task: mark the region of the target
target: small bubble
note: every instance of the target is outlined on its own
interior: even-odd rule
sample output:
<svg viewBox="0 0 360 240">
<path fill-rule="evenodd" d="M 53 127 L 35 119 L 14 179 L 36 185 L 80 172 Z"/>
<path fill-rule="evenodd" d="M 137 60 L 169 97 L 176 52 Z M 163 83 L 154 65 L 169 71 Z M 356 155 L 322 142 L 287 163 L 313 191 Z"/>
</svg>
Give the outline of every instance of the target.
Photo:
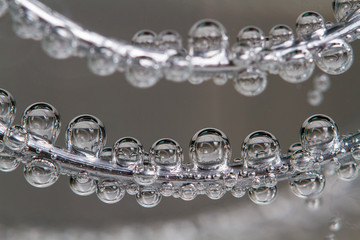
<svg viewBox="0 0 360 240">
<path fill-rule="evenodd" d="M 334 218 L 330 221 L 330 223 L 329 227 L 330 231 L 331 231 L 335 232 L 341 230 L 342 225 L 342 221 L 341 218 L 336 217 Z"/>
</svg>

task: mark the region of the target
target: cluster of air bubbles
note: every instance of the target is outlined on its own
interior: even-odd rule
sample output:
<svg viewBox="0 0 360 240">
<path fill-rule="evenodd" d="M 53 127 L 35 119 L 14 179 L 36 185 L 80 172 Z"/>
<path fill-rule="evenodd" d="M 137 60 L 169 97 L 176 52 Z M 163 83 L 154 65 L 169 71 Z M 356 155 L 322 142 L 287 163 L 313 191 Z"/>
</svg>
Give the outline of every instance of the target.
<svg viewBox="0 0 360 240">
<path fill-rule="evenodd" d="M 191 164 L 184 163 L 183 148 L 174 140 L 166 137 L 155 141 L 147 153 L 138 139 L 130 137 L 123 137 L 116 141 L 112 147 L 106 147 L 106 133 L 103 123 L 96 117 L 89 115 L 81 115 L 71 120 L 66 129 L 66 150 L 54 147 L 60 128 L 60 116 L 56 109 L 49 104 L 40 102 L 31 105 L 24 111 L 20 126 L 11 126 L 15 111 L 15 102 L 10 93 L 0 90 L 0 128 L 4 137 L 0 140 L 0 170 L 6 172 L 16 169 L 20 162 L 24 163 L 24 175 L 27 182 L 36 187 L 48 187 L 55 183 L 61 174 L 70 175 L 70 187 L 73 192 L 81 196 L 86 196 L 95 193 L 102 202 L 109 203 L 119 202 L 125 194 L 134 195 L 140 206 L 153 207 L 160 203 L 162 196 L 178 198 L 188 201 L 195 199 L 197 195 L 206 195 L 211 199 L 220 199 L 229 191 L 235 198 L 242 198 L 247 192 L 251 201 L 261 205 L 270 203 L 276 199 L 278 180 L 288 177 L 291 190 L 297 196 L 305 199 L 309 206 L 317 206 L 319 197 L 325 186 L 325 177 L 322 167 L 323 158 L 331 159 L 325 163 L 337 162 L 334 172 L 340 180 L 349 181 L 355 179 L 358 175 L 359 146 L 358 141 L 352 140 L 352 145 L 345 145 L 346 138 L 340 142 L 340 135 L 334 120 L 325 115 L 314 115 L 305 120 L 300 131 L 301 142 L 292 145 L 286 156 L 281 154 L 279 142 L 273 134 L 265 131 L 256 131 L 246 137 L 241 147 L 241 158 L 232 164 L 231 157 L 232 150 L 226 134 L 216 128 L 208 128 L 198 131 L 191 140 L 189 150 Z M 351 146 L 351 152 L 342 157 L 341 147 Z M 104 172 L 109 171 L 109 175 L 96 173 L 96 169 L 99 165 Z M 111 177 L 113 172 L 124 173 L 124 176 Z M 326 89 L 326 82 L 318 83 L 319 88 Z M 69 165 L 74 164 L 76 170 L 68 171 Z M 68 157 L 72 158 L 70 162 L 66 162 Z M 64 163 L 68 164 L 64 170 Z M 176 179 L 181 181 L 171 181 Z"/>
<path fill-rule="evenodd" d="M 336 18 L 339 22 L 344 20 L 348 17 L 354 12 L 360 8 L 360 1 L 356 0 L 333 0 L 332 6 Z"/>
<path fill-rule="evenodd" d="M 322 102 L 324 98 L 323 94 L 330 88 L 331 82 L 329 76 L 326 74 L 320 74 L 322 75 L 315 76 L 313 80 L 314 89 L 308 91 L 307 96 L 308 103 L 313 106 L 319 106 Z"/>
<path fill-rule="evenodd" d="M 312 75 L 316 64 L 324 72 L 328 74 L 342 74 L 351 67 L 353 60 L 353 51 L 348 42 L 357 38 L 360 31 L 355 30 L 336 38 L 332 37 L 334 25 L 341 27 L 343 23 L 351 22 L 353 15 L 359 8 L 360 4 L 358 0 L 333 0 L 333 6 L 334 14 L 340 23 L 334 24 L 325 21 L 319 13 L 312 11 L 303 12 L 297 19 L 294 32 L 289 26 L 281 24 L 274 26 L 266 36 L 263 30 L 255 26 L 246 26 L 239 31 L 234 45 L 229 48 L 229 39 L 226 29 L 220 22 L 210 19 L 204 19 L 195 23 L 188 32 L 187 49 L 184 48 L 180 34 L 173 30 L 164 30 L 158 34 L 151 30 L 141 30 L 134 35 L 130 43 L 106 38 L 81 28 L 74 27 L 71 21 L 61 16 L 51 12 L 59 21 L 55 24 L 18 2 L 0 0 L 0 16 L 4 15 L 9 8 L 13 21 L 13 27 L 15 34 L 22 38 L 42 41 L 42 47 L 49 56 L 58 59 L 64 59 L 75 56 L 86 57 L 90 71 L 101 76 L 109 76 L 117 71 L 125 72 L 126 79 L 132 85 L 139 88 L 148 88 L 154 86 L 163 77 L 171 81 L 178 82 L 188 81 L 193 84 L 200 84 L 211 79 L 216 85 L 225 85 L 230 79 L 238 93 L 247 96 L 256 96 L 263 92 L 267 85 L 267 74 L 279 75 L 285 81 L 296 84 L 308 80 Z M 321 92 L 315 90 L 308 93 L 308 99 L 311 105 L 319 105 L 323 98 Z M 89 39 L 84 38 L 81 32 L 85 32 L 84 36 L 96 35 L 101 41 L 94 42 Z M 323 43 L 319 41 L 329 36 L 329 40 Z M 43 8 L 45 12 L 51 10 Z"/>
</svg>

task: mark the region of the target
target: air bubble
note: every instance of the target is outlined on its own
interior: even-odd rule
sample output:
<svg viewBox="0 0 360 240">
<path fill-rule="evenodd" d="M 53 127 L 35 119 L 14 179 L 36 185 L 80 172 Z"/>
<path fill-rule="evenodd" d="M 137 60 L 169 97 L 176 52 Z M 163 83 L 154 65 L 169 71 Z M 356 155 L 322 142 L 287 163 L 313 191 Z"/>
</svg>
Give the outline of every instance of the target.
<svg viewBox="0 0 360 240">
<path fill-rule="evenodd" d="M 24 149 L 25 149 L 28 139 L 28 135 L 27 131 L 23 128 L 19 126 L 13 126 L 9 128 L 6 131 L 3 139 L 6 146 L 10 149 L 14 151 L 21 151 Z"/>
<path fill-rule="evenodd" d="M 164 76 L 165 74 L 166 79 L 176 82 L 183 82 L 185 81 L 191 76 L 193 69 L 192 65 L 190 64 L 190 60 L 188 56 L 178 55 L 174 55 L 169 58 L 163 68 Z"/>
<path fill-rule="evenodd" d="M 244 195 L 245 197 L 246 191 L 242 185 L 238 184 L 236 185 L 232 188 L 231 193 L 235 198 L 242 198 Z"/>
<path fill-rule="evenodd" d="M 148 48 L 155 47 L 156 43 L 156 33 L 150 30 L 140 30 L 133 36 L 132 41 L 135 45 L 142 47 L 146 47 Z"/>
<path fill-rule="evenodd" d="M 51 29 L 47 35 L 43 38 L 42 43 L 42 47 L 45 52 L 51 57 L 55 58 L 56 59 L 65 59 L 70 57 L 74 55 L 76 51 L 77 46 L 77 42 L 75 37 L 68 29 L 60 27 L 56 27 Z"/>
<path fill-rule="evenodd" d="M 268 132 L 264 131 L 257 131 L 248 135 L 244 141 L 242 145 L 242 154 L 244 161 L 245 165 L 250 168 L 262 168 L 276 165 L 280 164 L 281 160 L 280 155 L 280 147 L 279 143 L 275 137 L 275 136 Z"/>
<path fill-rule="evenodd" d="M 316 35 L 320 37 L 324 34 L 326 29 L 324 19 L 319 13 L 311 11 L 309 11 L 301 14 L 298 18 L 296 22 L 296 29 L 297 33 L 300 38 L 306 39 L 314 35 Z"/>
<path fill-rule="evenodd" d="M 250 200 L 257 204 L 262 205 L 270 204 L 271 203 L 275 200 L 277 193 L 277 188 L 275 187 L 260 187 L 258 188 L 254 188 L 250 189 L 248 193 Z"/>
<path fill-rule="evenodd" d="M 324 92 L 328 90 L 330 88 L 331 84 L 329 76 L 325 74 L 321 74 L 321 75 L 314 78 L 314 86 L 317 91 Z"/>
<path fill-rule="evenodd" d="M 157 173 L 155 165 L 151 163 L 141 163 L 135 166 L 133 175 L 134 179 L 138 184 L 143 185 L 150 185 L 154 183 L 157 178 Z"/>
<path fill-rule="evenodd" d="M 160 66 L 155 60 L 149 57 L 142 56 L 144 57 L 137 57 L 133 59 L 129 67 L 126 72 L 126 77 L 129 83 L 134 86 L 140 88 L 148 88 L 154 86 L 159 80 L 162 76 Z"/>
<path fill-rule="evenodd" d="M 14 154 L 10 153 L 5 150 L 5 145 L 3 141 L 1 139 L 0 141 L 0 171 L 5 172 L 9 172 L 13 171 L 18 167 L 20 163 L 18 159 Z"/>
<path fill-rule="evenodd" d="M 212 183 L 214 184 L 209 184 L 207 188 L 206 189 L 206 194 L 209 198 L 213 200 L 217 200 L 224 196 L 225 192 L 226 192 L 222 185 L 221 185 L 217 183 Z"/>
<path fill-rule="evenodd" d="M 201 130 L 194 135 L 190 143 L 190 158 L 193 160 L 195 167 L 205 170 L 214 169 L 224 168 L 229 161 L 231 157 L 231 149 L 230 144 L 225 134 L 219 130 L 211 128 Z"/>
<path fill-rule="evenodd" d="M 296 173 L 289 177 L 290 188 L 295 195 L 301 198 L 305 198 L 313 196 L 320 194 L 323 190 L 325 185 L 325 176 L 319 173 L 311 171 L 306 171 L 308 172 Z"/>
<path fill-rule="evenodd" d="M 197 194 L 197 190 L 195 186 L 193 184 L 189 183 L 190 184 L 185 184 L 180 187 L 179 192 L 180 198 L 186 201 L 190 201 L 196 198 Z"/>
<path fill-rule="evenodd" d="M 81 152 L 81 153 L 94 155 L 98 157 L 103 148 L 106 143 L 106 138 L 105 129 L 103 123 L 97 118 L 93 116 L 89 115 L 81 115 L 71 120 L 67 128 L 66 137 L 65 135 L 67 147 L 68 149 L 77 152 Z"/>
<path fill-rule="evenodd" d="M 339 133 L 338 128 L 334 121 L 329 116 L 319 114 L 312 116 L 305 120 L 300 131 L 301 135 L 301 142 L 304 150 L 316 156 L 326 154 L 334 153 L 338 149 L 339 145 Z"/>
<path fill-rule="evenodd" d="M 175 191 L 175 189 L 172 183 L 170 182 L 164 182 L 166 183 L 162 183 L 160 190 L 161 194 L 165 197 L 169 197 L 172 196 Z"/>
<path fill-rule="evenodd" d="M 157 141 L 153 144 L 150 150 L 150 155 L 151 161 L 153 161 L 161 170 L 172 171 L 177 171 L 180 169 L 183 159 L 183 154 L 181 146 L 174 140 L 165 138 Z"/>
<path fill-rule="evenodd" d="M 240 46 L 247 48 L 248 50 L 258 52 L 262 50 L 265 46 L 265 39 L 263 31 L 259 28 L 254 26 L 249 26 L 247 27 L 246 27 L 241 30 L 240 31 L 237 36 L 237 42 L 238 42 Z"/>
<path fill-rule="evenodd" d="M 118 202 L 124 197 L 125 193 L 125 189 L 121 186 L 119 182 L 111 180 L 103 180 L 99 182 L 98 181 L 96 193 L 99 199 L 103 202 L 109 204 L 113 204 Z"/>
<path fill-rule="evenodd" d="M 335 75 L 341 74 L 347 71 L 351 66 L 353 62 L 353 49 L 349 44 L 342 40 L 333 40 L 328 43 L 323 49 L 319 51 L 317 55 L 316 62 L 317 66 L 323 71 L 328 74 Z"/>
<path fill-rule="evenodd" d="M 43 159 L 34 159 L 29 163 L 25 165 L 24 170 L 24 175 L 27 182 L 31 185 L 35 187 L 42 188 L 48 187 L 52 185 L 58 180 L 59 176 L 59 174 L 55 164 L 47 160 Z"/>
<path fill-rule="evenodd" d="M 114 144 L 113 149 L 113 156 L 114 162 L 116 162 L 119 166 L 126 167 L 133 167 L 137 164 L 141 162 L 143 159 L 143 154 L 144 150 L 142 145 L 137 139 L 129 137 L 125 137 L 120 139 Z"/>
<path fill-rule="evenodd" d="M 217 21 L 208 19 L 204 19 L 206 20 L 201 20 L 196 23 L 192 27 L 189 32 L 189 43 L 188 41 L 189 49 L 189 55 L 192 56 L 206 58 L 211 58 L 220 54 L 227 48 L 228 44 L 228 38 L 226 34 L 226 31 L 223 25 Z"/>
<path fill-rule="evenodd" d="M 60 116 L 58 112 L 54 107 L 49 104 L 45 103 L 36 103 L 29 106 L 24 112 L 22 119 L 22 125 L 25 130 L 30 133 L 40 137 L 53 144 L 54 144 L 59 134 L 61 125 Z"/>
<path fill-rule="evenodd" d="M 157 40 L 158 48 L 161 50 L 174 50 L 177 52 L 179 52 L 182 48 L 182 40 L 180 34 L 175 31 L 171 30 L 165 30 L 161 32 L 160 32 L 157 38 Z"/>
<path fill-rule="evenodd" d="M 71 176 L 70 179 L 70 187 L 73 192 L 78 195 L 82 196 L 86 196 L 90 195 L 96 191 L 96 185 L 94 180 L 90 178 L 86 172 L 81 172 L 81 173 L 75 176 Z"/>
<path fill-rule="evenodd" d="M 16 110 L 15 101 L 13 97 L 10 93 L 3 89 L 0 89 L 0 123 L 1 123 L 7 127 L 8 126 L 10 126 L 14 119 Z"/>
<path fill-rule="evenodd" d="M 309 170 L 312 166 L 314 162 L 313 157 L 312 159 L 311 155 L 306 152 L 301 151 L 303 150 L 297 150 L 299 151 L 295 151 L 291 156 L 290 163 L 294 170 L 299 171 L 304 171 Z"/>
<path fill-rule="evenodd" d="M 358 170 L 356 161 L 352 161 L 354 160 L 345 163 L 342 163 L 337 171 L 337 174 L 340 179 L 346 181 L 351 181 L 357 178 L 358 174 Z"/>
<path fill-rule="evenodd" d="M 108 76 L 112 74 L 117 70 L 119 61 L 119 57 L 110 49 L 102 47 L 103 48 L 95 48 L 91 49 L 90 53 L 88 56 L 88 66 L 91 71 L 92 72 L 97 75 L 102 76 Z"/>
<path fill-rule="evenodd" d="M 141 187 L 139 191 L 136 195 L 136 201 L 143 207 L 147 208 L 151 208 L 157 206 L 160 202 L 162 198 L 162 197 L 159 191 L 156 189 L 150 186 L 146 186 L 148 187 Z"/>
<path fill-rule="evenodd" d="M 266 73 L 261 71 L 257 69 L 250 68 L 243 71 L 239 72 L 234 80 L 234 86 L 237 91 L 243 95 L 248 96 L 256 96 L 262 93 L 265 89 L 267 85 L 267 77 Z"/>
<path fill-rule="evenodd" d="M 285 25 L 275 25 L 270 31 L 270 38 L 271 46 L 273 47 L 286 46 L 290 46 L 293 44 L 294 40 L 294 34 L 291 28 Z"/>
<path fill-rule="evenodd" d="M 315 66 L 314 60 L 311 53 L 308 50 L 305 49 L 301 50 L 296 50 L 292 52 L 285 55 L 284 58 L 284 62 L 281 70 L 279 74 L 281 78 L 288 82 L 293 83 L 298 83 L 303 82 L 309 79 L 312 74 L 314 70 Z"/>
</svg>

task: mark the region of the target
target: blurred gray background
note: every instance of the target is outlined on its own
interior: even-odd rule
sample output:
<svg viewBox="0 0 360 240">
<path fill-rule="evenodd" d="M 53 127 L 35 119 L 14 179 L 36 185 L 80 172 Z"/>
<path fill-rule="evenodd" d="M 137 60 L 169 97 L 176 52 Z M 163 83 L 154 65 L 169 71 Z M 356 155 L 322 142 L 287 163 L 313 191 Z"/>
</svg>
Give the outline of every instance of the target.
<svg viewBox="0 0 360 240">
<path fill-rule="evenodd" d="M 242 140 L 253 131 L 262 129 L 272 132 L 278 139 L 284 152 L 293 143 L 298 141 L 300 124 L 310 115 L 320 113 L 329 115 L 336 121 L 342 133 L 348 133 L 360 127 L 360 115 L 356 113 L 360 101 L 358 76 L 360 72 L 358 57 L 360 42 L 353 43 L 355 58 L 353 67 L 347 72 L 339 76 L 331 76 L 331 89 L 324 94 L 324 100 L 320 106 L 314 107 L 307 102 L 307 92 L 314 87 L 312 79 L 300 85 L 289 84 L 276 76 L 270 76 L 268 86 L 264 93 L 254 98 L 246 97 L 237 93 L 230 82 L 220 87 L 210 82 L 195 86 L 188 83 L 177 84 L 163 80 L 151 89 L 138 89 L 129 85 L 121 72 L 108 77 L 99 77 L 90 73 L 84 59 L 54 60 L 44 54 L 38 42 L 19 39 L 12 32 L 10 16 L 0 19 L 0 75 L 1 87 L 11 92 L 17 101 L 17 124 L 24 109 L 33 102 L 44 101 L 56 107 L 62 116 L 62 132 L 56 145 L 64 146 L 64 131 L 68 122 L 77 115 L 88 113 L 99 117 L 106 125 L 109 147 L 120 137 L 132 136 L 140 140 L 147 149 L 159 138 L 168 137 L 175 139 L 182 145 L 187 160 L 189 140 L 197 130 L 207 127 L 219 128 L 227 134 L 233 149 L 233 157 L 239 156 Z M 360 202 L 358 182 L 344 184 L 335 180 L 329 183 L 320 208 L 316 211 L 310 211 L 303 201 L 292 196 L 286 183 L 279 186 L 278 199 L 271 206 L 258 206 L 250 202 L 247 198 L 237 199 L 228 194 L 222 199 L 215 202 L 202 195 L 190 202 L 165 197 L 155 209 L 144 209 L 137 204 L 133 196 L 127 195 L 116 205 L 107 205 L 99 201 L 96 196 L 80 197 L 73 194 L 68 186 L 68 177 L 63 177 L 53 186 L 47 189 L 36 189 L 27 184 L 22 175 L 22 166 L 13 173 L 0 173 L 0 239 L 32 239 L 41 239 L 44 233 L 50 240 L 63 236 L 78 239 L 122 239 L 140 238 L 209 239 L 321 239 L 329 233 L 328 227 L 331 217 L 340 215 L 346 222 L 343 227 L 336 235 L 338 239 L 358 239 L 356 235 L 360 233 Z M 218 19 L 227 29 L 232 44 L 239 30 L 248 25 L 257 25 L 266 33 L 276 24 L 286 24 L 294 28 L 296 19 L 303 11 L 312 10 L 320 12 L 327 20 L 334 21 L 330 0 L 255 0 L 251 1 L 219 0 L 109 0 L 105 1 L 93 0 L 46 0 L 46 4 L 84 26 L 107 36 L 129 41 L 138 30 L 149 29 L 159 32 L 165 29 L 173 29 L 182 34 L 185 46 L 188 31 L 193 23 L 203 18 Z M 60 235 L 63 230 L 69 235 Z"/>
</svg>

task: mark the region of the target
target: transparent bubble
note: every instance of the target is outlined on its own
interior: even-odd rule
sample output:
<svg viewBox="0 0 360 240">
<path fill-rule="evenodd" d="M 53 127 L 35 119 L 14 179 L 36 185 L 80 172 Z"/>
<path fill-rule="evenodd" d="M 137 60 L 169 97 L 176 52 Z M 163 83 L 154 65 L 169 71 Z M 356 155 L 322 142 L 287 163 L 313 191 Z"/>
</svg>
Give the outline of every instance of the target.
<svg viewBox="0 0 360 240">
<path fill-rule="evenodd" d="M 352 156 L 354 159 L 359 161 L 360 159 L 360 144 L 356 144 L 358 145 L 353 146 L 351 149 Z"/>
<path fill-rule="evenodd" d="M 13 121 L 15 117 L 16 107 L 15 101 L 13 97 L 10 93 L 3 89 L 0 89 L 0 123 L 1 123 L 6 126 L 10 126 Z"/>
<path fill-rule="evenodd" d="M 237 174 L 233 172 L 228 172 L 230 173 L 225 174 L 223 178 L 224 178 L 224 185 L 227 187 L 231 187 L 235 186 L 238 180 L 238 174 Z"/>
<path fill-rule="evenodd" d="M 221 86 L 226 84 L 228 80 L 229 76 L 225 73 L 218 73 L 220 74 L 216 74 L 213 78 L 213 81 L 216 85 Z"/>
<path fill-rule="evenodd" d="M 162 183 L 160 190 L 161 194 L 166 197 L 168 197 L 172 196 L 175 191 L 175 189 L 172 183 L 170 182 L 164 182 L 166 183 Z"/>
<path fill-rule="evenodd" d="M 289 26 L 280 24 L 273 27 L 270 31 L 270 43 L 272 47 L 286 46 L 290 46 L 293 44 L 294 40 L 294 34 L 292 30 Z"/>
<path fill-rule="evenodd" d="M 155 47 L 156 43 L 156 33 L 150 30 L 140 30 L 133 36 L 132 41 L 135 45 L 143 47 L 149 47 L 147 48 Z"/>
<path fill-rule="evenodd" d="M 296 22 L 296 29 L 297 33 L 300 38 L 308 38 L 315 34 L 315 35 L 322 36 L 324 33 L 326 28 L 324 19 L 319 13 L 311 11 L 307 11 L 307 12 L 302 13 L 298 18 Z"/>
<path fill-rule="evenodd" d="M 265 39 L 263 31 L 259 28 L 254 26 L 250 26 L 246 27 L 241 30 L 240 31 L 237 36 L 237 41 L 241 46 L 252 50 L 253 51 L 257 52 L 261 50 L 265 47 Z"/>
<path fill-rule="evenodd" d="M 329 230 L 335 232 L 341 230 L 342 224 L 342 219 L 337 217 L 335 217 L 331 219 L 329 227 Z"/>
<path fill-rule="evenodd" d="M 201 84 L 206 81 L 211 80 L 211 76 L 208 76 L 210 75 L 202 72 L 193 72 L 188 79 L 189 83 L 194 84 L 192 85 L 197 85 Z"/>
<path fill-rule="evenodd" d="M 19 151 L 23 150 L 26 146 L 28 138 L 28 136 L 27 131 L 23 128 L 19 126 L 12 126 L 6 130 L 4 137 L 4 139 L 3 139 L 6 146 L 10 149 L 14 151 Z"/>
<path fill-rule="evenodd" d="M 295 152 L 300 150 L 300 151 L 302 150 L 302 146 L 300 142 L 298 142 L 293 144 L 289 147 L 288 152 L 289 154 L 293 154 Z"/>
<path fill-rule="evenodd" d="M 217 183 L 212 183 L 211 185 L 210 183 L 206 189 L 206 194 L 209 198 L 213 200 L 217 200 L 223 197 L 226 192 L 222 185 L 221 185 Z"/>
<path fill-rule="evenodd" d="M 238 198 L 242 198 L 244 195 L 245 197 L 246 191 L 242 185 L 238 184 L 236 185 L 232 188 L 231 193 L 234 197 Z"/>
<path fill-rule="evenodd" d="M 161 170 L 176 171 L 180 169 L 183 159 L 183 154 L 181 146 L 174 140 L 165 138 L 157 141 L 153 144 L 150 150 L 150 155 L 151 161 L 155 162 L 155 163 Z"/>
<path fill-rule="evenodd" d="M 190 76 L 192 72 L 193 68 L 191 64 L 190 63 L 188 56 L 179 55 L 175 55 L 170 57 L 163 68 L 164 76 L 165 74 L 166 79 L 176 82 L 182 82 L 187 80 Z"/>
<path fill-rule="evenodd" d="M 325 184 L 325 176 L 320 173 L 312 171 L 308 171 L 306 172 L 296 173 L 290 176 L 289 179 L 290 188 L 295 195 L 301 198 L 306 198 L 312 196 L 318 195 L 319 194 L 323 191 Z"/>
<path fill-rule="evenodd" d="M 306 207 L 310 210 L 314 211 L 318 210 L 321 206 L 323 202 L 322 198 L 321 198 L 317 196 L 313 197 L 307 197 L 305 200 Z"/>
<path fill-rule="evenodd" d="M 160 66 L 156 61 L 149 57 L 135 57 L 137 58 L 133 59 L 131 64 L 128 69 L 127 68 L 126 75 L 127 79 L 130 84 L 136 87 L 143 88 L 148 88 L 154 86 L 159 80 L 162 76 L 160 69 Z"/>
<path fill-rule="evenodd" d="M 138 184 L 143 185 L 150 185 L 154 183 L 157 178 L 157 173 L 155 165 L 150 163 L 142 164 L 142 163 L 135 166 L 133 175 L 134 179 Z"/>
<path fill-rule="evenodd" d="M 86 172 L 82 172 L 76 176 L 71 176 L 70 179 L 70 187 L 73 192 L 78 195 L 82 196 L 86 196 L 90 195 L 96 191 L 96 185 L 94 180 L 90 178 Z"/>
<path fill-rule="evenodd" d="M 222 24 L 217 21 L 209 19 L 205 19 L 199 21 L 193 25 L 189 32 L 189 40 L 188 44 L 189 48 L 189 55 L 192 56 L 207 58 L 211 58 L 223 52 L 227 48 L 228 44 L 228 38 L 226 34 L 226 30 Z"/>
<path fill-rule="evenodd" d="M 308 50 L 305 49 L 301 50 L 296 50 L 284 56 L 284 61 L 285 61 L 279 74 L 281 78 L 288 82 L 293 83 L 298 83 L 303 82 L 309 79 L 312 74 L 314 70 L 315 66 L 314 60 L 311 53 Z"/>
<path fill-rule="evenodd" d="M 67 146 L 68 149 L 76 152 L 80 152 L 93 155 L 98 156 L 106 143 L 106 138 L 105 129 L 103 123 L 97 118 L 93 116 L 89 115 L 81 115 L 70 121 L 67 129 L 65 137 Z"/>
<path fill-rule="evenodd" d="M 135 183 L 131 183 L 126 186 L 126 191 L 129 195 L 133 195 L 137 194 L 139 190 L 139 186 Z"/>
<path fill-rule="evenodd" d="M 162 50 L 167 50 L 172 49 L 178 51 L 180 51 L 182 48 L 182 40 L 180 35 L 178 32 L 171 30 L 165 30 L 161 32 L 160 32 L 157 38 L 158 48 Z"/>
<path fill-rule="evenodd" d="M 132 167 L 139 163 L 143 160 L 143 155 L 144 151 L 142 145 L 137 139 L 129 137 L 125 137 L 120 139 L 114 144 L 113 149 L 113 156 L 114 162 L 123 167 Z"/>
<path fill-rule="evenodd" d="M 291 156 L 290 163 L 294 170 L 299 171 L 305 171 L 310 169 L 313 165 L 314 161 L 312 157 L 306 152 L 301 151 L 303 150 L 297 150 L 299 151 L 295 151 Z"/>
<path fill-rule="evenodd" d="M 268 173 L 264 175 L 264 185 L 267 187 L 272 187 L 276 186 L 278 182 L 277 177 L 275 173 Z"/>
<path fill-rule="evenodd" d="M 248 96 L 256 96 L 262 93 L 265 89 L 267 85 L 267 78 L 266 73 L 256 69 L 255 69 L 250 68 L 238 73 L 237 76 L 234 80 L 234 86 L 237 91 L 243 95 Z"/>
<path fill-rule="evenodd" d="M 179 192 L 180 198 L 186 201 L 190 201 L 196 198 L 197 194 L 197 190 L 194 184 L 188 183 L 190 184 L 185 184 L 180 187 Z"/>
<path fill-rule="evenodd" d="M 321 75 L 314 78 L 314 85 L 315 89 L 321 92 L 325 92 L 326 91 L 330 88 L 331 84 L 329 76 L 325 74 L 321 74 Z"/>
<path fill-rule="evenodd" d="M 56 59 L 65 59 L 70 57 L 74 55 L 76 51 L 77 46 L 77 42 L 75 37 L 70 31 L 65 28 L 59 27 L 55 27 L 50 30 L 47 35 L 43 38 L 42 43 L 42 47 L 45 52 L 51 57 L 55 58 Z"/>
<path fill-rule="evenodd" d="M 109 204 L 117 203 L 118 202 L 123 198 L 125 194 L 125 190 L 123 186 L 121 186 L 119 182 L 111 180 L 103 180 L 99 182 L 98 182 L 97 186 L 96 193 L 99 199 L 103 202 Z"/>
<path fill-rule="evenodd" d="M 91 71 L 92 72 L 100 76 L 107 76 L 112 74 L 117 70 L 119 61 L 119 57 L 111 50 L 107 48 L 101 47 L 103 48 L 95 48 L 91 50 L 89 55 L 88 56 L 88 66 Z"/>
<path fill-rule="evenodd" d="M 360 8 L 360 1 L 358 0 L 333 0 L 332 5 L 333 10 L 336 18 L 338 21 L 344 20 L 346 17 L 350 16 L 351 13 Z"/>
<path fill-rule="evenodd" d="M 10 172 L 14 170 L 19 166 L 20 162 L 17 157 L 13 154 L 12 153 L 8 153 L 5 149 L 5 145 L 3 141 L 1 139 L 0 142 L 0 171 L 5 172 Z"/>
<path fill-rule="evenodd" d="M 148 187 L 141 187 L 139 191 L 135 196 L 136 197 L 136 201 L 143 207 L 147 208 L 151 208 L 157 206 L 160 202 L 162 198 L 162 197 L 159 191 L 156 189 L 150 186 L 146 186 Z"/>
<path fill-rule="evenodd" d="M 320 115 L 314 115 L 305 120 L 302 126 L 300 131 L 301 135 L 301 142 L 304 150 L 314 155 L 320 155 L 332 153 L 338 149 L 339 145 L 339 133 L 338 128 L 334 121 L 329 116 L 318 114 Z"/>
<path fill-rule="evenodd" d="M 44 29 L 45 31 L 43 24 L 37 15 L 32 12 L 32 11 L 25 9 L 21 9 L 19 13 L 21 13 L 16 15 L 16 18 L 13 14 L 13 25 L 12 25 L 14 33 L 19 37 L 23 39 L 27 39 L 40 40 L 43 38 L 44 34 Z"/>
<path fill-rule="evenodd" d="M 43 159 L 34 159 L 29 163 L 25 165 L 24 170 L 24 175 L 27 182 L 31 185 L 35 187 L 42 188 L 48 187 L 52 185 L 58 180 L 59 176 L 59 174 L 55 164 L 47 160 Z"/>
<path fill-rule="evenodd" d="M 356 161 L 348 161 L 350 162 L 342 163 L 337 171 L 337 174 L 340 179 L 346 181 L 351 181 L 357 178 L 358 174 L 358 170 Z"/>
<path fill-rule="evenodd" d="M 248 135 L 245 139 L 242 145 L 242 154 L 244 161 L 245 165 L 250 168 L 262 168 L 277 165 L 281 163 L 280 152 L 280 147 L 279 143 L 275 137 L 275 136 L 268 132 L 264 131 L 257 131 Z"/>
<path fill-rule="evenodd" d="M 324 98 L 322 92 L 321 92 L 317 90 L 312 90 L 307 93 L 307 99 L 309 104 L 313 106 L 319 106 L 322 102 Z"/>
<path fill-rule="evenodd" d="M 61 124 L 60 120 L 60 116 L 58 112 L 54 107 L 49 104 L 45 103 L 36 103 L 29 106 L 24 112 L 22 119 L 22 126 L 30 133 L 40 137 L 50 142 L 51 143 L 55 143 L 56 140 L 60 131 Z"/>
<path fill-rule="evenodd" d="M 250 200 L 257 204 L 262 205 L 270 204 L 271 203 L 275 200 L 277 193 L 277 188 L 275 187 L 258 187 L 260 188 L 255 188 L 249 189 L 248 195 L 249 195 Z"/>
<path fill-rule="evenodd" d="M 7 1 L 3 0 L 1 0 L 0 3 L 0 17 L 2 17 L 7 13 L 8 9 L 8 5 Z"/>
<path fill-rule="evenodd" d="M 341 74 L 347 71 L 351 66 L 353 62 L 353 49 L 349 44 L 342 40 L 337 39 L 329 42 L 324 48 L 317 53 L 316 64 L 320 69 L 328 74 L 335 75 Z"/>
<path fill-rule="evenodd" d="M 206 170 L 212 169 L 225 168 L 231 157 L 231 149 L 230 144 L 225 134 L 219 130 L 211 128 L 201 130 L 194 135 L 190 143 L 190 158 L 194 163 L 195 167 Z"/>
</svg>

